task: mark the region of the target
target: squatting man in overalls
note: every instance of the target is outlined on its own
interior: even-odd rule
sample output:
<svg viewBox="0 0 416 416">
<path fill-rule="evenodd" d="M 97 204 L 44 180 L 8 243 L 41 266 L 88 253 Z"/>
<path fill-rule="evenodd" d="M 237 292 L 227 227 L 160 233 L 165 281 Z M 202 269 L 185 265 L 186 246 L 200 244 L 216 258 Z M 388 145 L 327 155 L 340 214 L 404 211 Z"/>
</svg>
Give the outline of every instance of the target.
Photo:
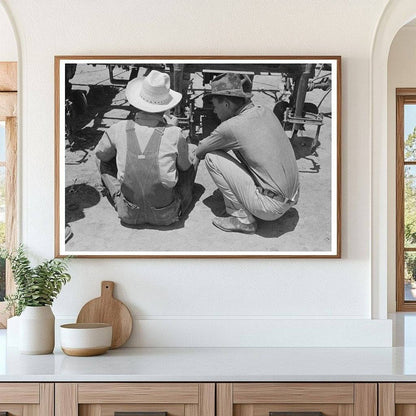
<svg viewBox="0 0 416 416">
<path fill-rule="evenodd" d="M 203 98 L 212 100 L 214 111 L 222 123 L 209 136 L 201 141 L 196 150 L 196 158 L 194 163 L 197 167 L 199 159 L 204 159 L 210 175 L 223 196 L 228 217 L 216 217 L 213 221 L 214 225 L 223 231 L 253 234 L 257 229 L 257 218 L 267 221 L 276 220 L 297 203 L 299 195 L 299 185 L 298 170 L 294 151 L 286 134 L 279 121 L 270 109 L 252 103 L 251 82 L 247 75 L 227 73 L 214 78 L 211 84 L 211 92 Z M 236 157 L 228 153 L 231 149 Z"/>
<path fill-rule="evenodd" d="M 167 124 L 164 115 L 181 101 L 182 94 L 170 89 L 170 79 L 168 74 L 152 70 L 146 78 L 137 78 L 129 82 L 126 88 L 126 97 L 129 103 L 138 110 L 135 114 L 134 119 L 121 121 L 111 126 L 103 135 L 95 150 L 99 165 L 102 180 L 114 202 L 115 207 L 122 224 L 133 225 L 147 224 L 165 226 L 176 223 L 192 202 L 192 192 L 196 171 L 193 165 L 193 152 L 188 150 L 188 144 L 179 127 Z"/>
</svg>

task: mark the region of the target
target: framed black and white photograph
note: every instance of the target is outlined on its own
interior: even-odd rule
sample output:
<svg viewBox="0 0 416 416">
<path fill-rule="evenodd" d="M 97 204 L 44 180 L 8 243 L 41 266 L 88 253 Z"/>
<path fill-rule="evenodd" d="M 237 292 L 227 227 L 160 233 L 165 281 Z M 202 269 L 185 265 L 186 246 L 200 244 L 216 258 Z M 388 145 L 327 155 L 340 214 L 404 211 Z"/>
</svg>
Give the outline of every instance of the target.
<svg viewBox="0 0 416 416">
<path fill-rule="evenodd" d="M 100 257 L 341 257 L 340 173 L 341 155 L 341 58 L 332 56 L 300 57 L 174 57 L 56 56 L 55 61 L 55 129 L 56 141 L 55 256 Z"/>
</svg>

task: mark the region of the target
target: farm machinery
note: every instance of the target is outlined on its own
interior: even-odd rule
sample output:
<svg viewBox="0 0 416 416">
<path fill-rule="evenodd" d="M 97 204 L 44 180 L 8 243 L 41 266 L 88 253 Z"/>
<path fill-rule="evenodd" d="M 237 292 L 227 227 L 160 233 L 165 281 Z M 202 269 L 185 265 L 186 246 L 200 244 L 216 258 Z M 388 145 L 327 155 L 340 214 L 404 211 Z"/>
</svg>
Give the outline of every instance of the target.
<svg viewBox="0 0 416 416">
<path fill-rule="evenodd" d="M 279 76 L 279 81 L 277 87 L 263 88 L 255 87 L 251 92 L 264 94 L 274 99 L 274 106 L 273 111 L 285 130 L 292 133 L 288 135 L 292 141 L 308 126 L 316 127 L 311 149 L 315 149 L 319 143 L 319 135 L 325 116 L 331 117 L 331 112 L 325 113 L 320 111 L 321 104 L 331 91 L 331 65 L 316 63 L 220 63 L 215 63 L 146 63 L 105 64 L 108 69 L 110 84 L 115 85 L 125 86 L 130 79 L 136 78 L 139 74 L 145 76 L 153 69 L 169 73 L 173 89 L 182 93 L 183 98 L 179 106 L 174 109 L 174 115 L 177 119 L 180 127 L 189 131 L 189 137 L 192 142 L 196 143 L 203 138 L 208 136 L 219 123 L 209 100 L 202 100 L 203 95 L 210 90 L 209 84 L 215 76 L 227 72 L 237 72 L 246 75 L 253 81 L 256 76 Z M 87 104 L 85 95 L 79 92 L 71 91 L 70 79 L 74 76 L 76 69 L 76 64 L 67 64 L 65 77 L 66 81 L 66 95 L 80 112 Z M 319 102 L 312 103 L 307 100 L 307 93 L 317 89 L 324 91 Z M 129 73 L 128 79 L 115 75 L 115 68 L 122 69 L 124 73 Z"/>
</svg>

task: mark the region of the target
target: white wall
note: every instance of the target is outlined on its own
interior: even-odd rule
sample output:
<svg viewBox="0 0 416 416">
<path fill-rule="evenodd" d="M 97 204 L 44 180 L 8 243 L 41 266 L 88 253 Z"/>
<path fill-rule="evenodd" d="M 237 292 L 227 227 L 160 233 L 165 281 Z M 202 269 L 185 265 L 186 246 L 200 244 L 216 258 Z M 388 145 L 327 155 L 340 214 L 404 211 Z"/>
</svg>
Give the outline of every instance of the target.
<svg viewBox="0 0 416 416">
<path fill-rule="evenodd" d="M 370 58 L 373 35 L 387 0 L 296 0 L 236 0 L 203 2 L 186 0 L 147 2 L 140 0 L 71 0 L 40 0 L 32 3 L 22 0 L 0 0 L 9 7 L 21 40 L 21 157 L 21 239 L 37 257 L 53 257 L 54 231 L 54 118 L 53 55 L 139 55 L 188 54 L 341 55 L 343 72 L 342 181 L 342 260 L 309 259 L 301 260 L 276 259 L 264 260 L 211 259 L 207 260 L 73 259 L 71 269 L 73 278 L 53 307 L 58 318 L 72 320 L 86 301 L 98 295 L 100 280 L 114 280 L 118 285 L 117 296 L 126 303 L 137 320 L 135 336 L 130 345 L 386 345 L 391 341 L 391 326 L 384 318 L 386 310 L 373 316 L 382 320 L 372 320 L 372 288 L 370 251 L 371 171 L 370 114 Z M 0 61 L 4 50 L 0 44 Z"/>
<path fill-rule="evenodd" d="M 0 6 L 0 61 L 18 61 L 18 52 L 17 47 L 16 40 L 10 20 L 4 8 Z"/>
<path fill-rule="evenodd" d="M 395 208 L 395 196 L 396 188 L 395 184 L 396 168 L 395 160 L 396 154 L 396 88 L 416 88 L 416 25 L 411 26 L 404 26 L 396 35 L 391 45 L 388 63 L 388 144 L 387 152 L 389 156 L 387 160 L 388 180 L 388 210 L 389 214 L 388 241 L 388 250 L 389 254 L 388 263 L 388 294 L 389 292 L 388 304 L 389 312 L 395 312 L 395 296 L 396 292 L 395 285 L 396 281 L 395 244 L 396 221 Z"/>
</svg>

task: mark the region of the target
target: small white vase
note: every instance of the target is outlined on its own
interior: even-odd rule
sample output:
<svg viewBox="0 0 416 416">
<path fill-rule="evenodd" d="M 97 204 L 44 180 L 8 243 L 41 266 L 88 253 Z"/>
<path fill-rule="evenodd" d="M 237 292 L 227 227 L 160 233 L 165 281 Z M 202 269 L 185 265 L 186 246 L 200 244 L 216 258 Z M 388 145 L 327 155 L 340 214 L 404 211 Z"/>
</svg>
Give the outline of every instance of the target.
<svg viewBox="0 0 416 416">
<path fill-rule="evenodd" d="M 55 328 L 55 318 L 50 306 L 27 306 L 25 308 L 20 316 L 19 323 L 19 352 L 23 354 L 47 354 L 52 353 L 54 348 L 55 336 L 54 332 Z"/>
</svg>

